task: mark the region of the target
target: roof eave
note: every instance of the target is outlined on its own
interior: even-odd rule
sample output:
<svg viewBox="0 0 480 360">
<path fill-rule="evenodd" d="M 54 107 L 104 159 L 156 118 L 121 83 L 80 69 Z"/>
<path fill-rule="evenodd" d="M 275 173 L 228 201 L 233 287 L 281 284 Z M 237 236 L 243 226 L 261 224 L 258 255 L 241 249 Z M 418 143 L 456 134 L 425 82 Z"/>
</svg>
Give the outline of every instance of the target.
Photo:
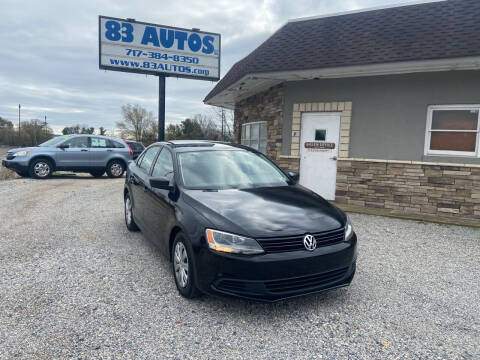
<svg viewBox="0 0 480 360">
<path fill-rule="evenodd" d="M 278 84 L 283 82 L 319 79 L 359 77 L 389 75 L 425 72 L 434 72 L 468 70 L 480 70 L 480 56 L 473 57 L 438 59 L 388 63 L 364 65 L 316 69 L 294 70 L 248 74 L 245 75 L 239 80 L 217 94 L 204 100 L 205 104 L 233 109 L 238 102 Z"/>
</svg>

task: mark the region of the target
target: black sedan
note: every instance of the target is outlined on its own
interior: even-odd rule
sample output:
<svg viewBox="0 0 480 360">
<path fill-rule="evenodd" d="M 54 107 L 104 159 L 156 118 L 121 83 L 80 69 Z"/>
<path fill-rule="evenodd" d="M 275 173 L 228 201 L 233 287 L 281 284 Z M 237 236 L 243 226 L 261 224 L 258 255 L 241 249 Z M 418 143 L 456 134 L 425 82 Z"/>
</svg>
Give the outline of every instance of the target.
<svg viewBox="0 0 480 360">
<path fill-rule="evenodd" d="M 126 226 L 133 231 L 139 229 L 171 259 L 176 285 L 181 295 L 191 299 L 200 293 L 219 294 L 266 301 L 272 301 L 349 285 L 354 276 L 357 253 L 357 238 L 346 215 L 321 197 L 296 183 L 294 174 L 287 175 L 262 154 L 247 147 L 202 141 L 157 142 L 149 147 L 128 167 L 124 192 Z"/>
</svg>

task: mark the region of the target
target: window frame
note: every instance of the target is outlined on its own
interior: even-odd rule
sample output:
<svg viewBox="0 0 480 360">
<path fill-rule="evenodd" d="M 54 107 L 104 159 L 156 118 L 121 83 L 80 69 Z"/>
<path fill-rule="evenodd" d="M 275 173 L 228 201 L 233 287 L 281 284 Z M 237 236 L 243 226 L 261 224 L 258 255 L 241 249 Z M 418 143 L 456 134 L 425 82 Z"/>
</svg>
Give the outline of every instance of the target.
<svg viewBox="0 0 480 360">
<path fill-rule="evenodd" d="M 460 157 L 477 158 L 479 157 L 480 137 L 480 105 L 430 105 L 427 110 L 427 118 L 425 139 L 424 152 L 424 156 L 451 156 Z M 433 112 L 437 110 L 476 110 L 478 111 L 477 128 L 476 130 L 432 130 Z M 475 152 L 447 150 L 430 150 L 431 142 L 431 136 L 432 132 L 447 132 L 470 133 L 475 133 L 476 137 Z"/>
<path fill-rule="evenodd" d="M 247 146 L 263 154 L 266 154 L 267 150 L 268 134 L 268 125 L 267 121 L 254 121 L 256 122 L 251 122 L 245 123 L 241 125 L 240 134 L 240 144 L 244 146 Z M 256 125 L 257 124 L 259 125 L 258 136 L 259 134 L 258 141 L 258 150 L 250 146 L 252 140 L 251 133 L 252 135 L 251 129 L 252 125 Z M 265 153 L 263 153 L 260 149 L 261 135 L 261 128 L 262 124 L 265 124 L 266 128 L 265 145 Z M 250 126 L 250 130 L 249 132 L 250 136 L 248 140 L 250 145 L 244 145 L 243 141 L 248 139 L 243 138 L 244 130 L 243 132 L 245 126 L 245 134 L 246 132 L 246 126 Z"/>
</svg>

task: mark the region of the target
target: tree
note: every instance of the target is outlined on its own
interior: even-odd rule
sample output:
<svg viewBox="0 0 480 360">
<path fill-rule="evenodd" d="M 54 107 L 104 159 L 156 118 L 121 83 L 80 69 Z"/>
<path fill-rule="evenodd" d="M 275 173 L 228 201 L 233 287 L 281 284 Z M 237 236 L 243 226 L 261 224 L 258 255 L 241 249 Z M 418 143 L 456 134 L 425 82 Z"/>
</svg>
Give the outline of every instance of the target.
<svg viewBox="0 0 480 360">
<path fill-rule="evenodd" d="M 214 140 L 218 141 L 222 140 L 222 134 L 221 130 L 212 118 L 205 115 L 197 114 L 192 119 L 188 118 L 182 121 L 181 124 L 169 124 L 166 129 L 166 140 L 181 139 L 193 139 Z"/>
<path fill-rule="evenodd" d="M 10 145 L 14 145 L 15 143 L 15 139 L 17 135 L 15 131 L 14 126 L 12 122 L 4 118 L 0 117 L 0 144 Z"/>
<path fill-rule="evenodd" d="M 222 140 L 228 142 L 232 141 L 233 133 L 234 114 L 232 110 L 227 109 L 222 107 L 211 106 L 211 111 L 213 115 L 214 120 L 216 123 L 220 123 L 221 130 Z"/>
<path fill-rule="evenodd" d="M 155 131 L 155 126 L 156 120 L 152 112 L 149 112 L 138 104 L 134 105 L 128 104 L 121 107 L 123 121 L 116 122 L 116 127 L 120 130 L 122 137 L 133 138 L 137 141 L 143 141 L 147 142 Z"/>
<path fill-rule="evenodd" d="M 99 129 L 99 135 L 106 135 L 107 129 L 106 129 L 102 126 L 100 126 Z"/>
<path fill-rule="evenodd" d="M 69 127 L 65 127 L 62 131 L 62 132 L 64 135 L 75 134 L 80 134 L 81 132 L 81 128 L 79 124 Z"/>
<path fill-rule="evenodd" d="M 95 129 L 93 128 L 95 127 L 82 126 L 81 130 L 81 134 L 93 134 Z"/>
</svg>

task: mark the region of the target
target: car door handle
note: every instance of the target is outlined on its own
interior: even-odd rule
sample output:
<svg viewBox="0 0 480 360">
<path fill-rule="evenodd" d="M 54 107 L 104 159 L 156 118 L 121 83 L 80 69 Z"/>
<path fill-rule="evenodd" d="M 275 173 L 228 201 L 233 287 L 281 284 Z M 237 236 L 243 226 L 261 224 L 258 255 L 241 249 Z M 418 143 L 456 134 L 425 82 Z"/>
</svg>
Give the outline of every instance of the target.
<svg viewBox="0 0 480 360">
<path fill-rule="evenodd" d="M 333 160 L 336 161 L 337 159 L 337 157 L 335 156 L 333 157 L 329 158 Z"/>
<path fill-rule="evenodd" d="M 106 151 L 110 152 L 114 151 L 112 149 L 107 149 Z"/>
<path fill-rule="evenodd" d="M 81 152 L 88 152 L 88 150 L 86 149 L 81 149 Z"/>
</svg>

